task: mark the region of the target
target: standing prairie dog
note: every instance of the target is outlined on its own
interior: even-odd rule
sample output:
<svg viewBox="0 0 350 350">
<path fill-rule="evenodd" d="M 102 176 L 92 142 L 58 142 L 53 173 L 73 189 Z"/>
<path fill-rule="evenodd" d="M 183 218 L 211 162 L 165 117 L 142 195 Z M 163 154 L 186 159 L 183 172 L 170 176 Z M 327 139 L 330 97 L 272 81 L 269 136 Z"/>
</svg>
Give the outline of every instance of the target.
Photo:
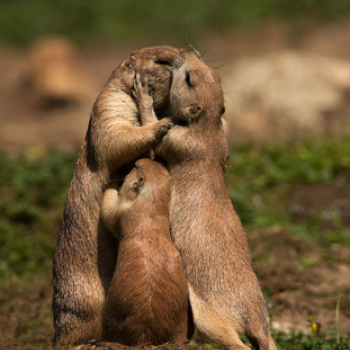
<svg viewBox="0 0 350 350">
<path fill-rule="evenodd" d="M 170 94 L 172 111 L 186 126 L 175 125 L 164 138 L 157 151 L 168 163 L 171 176 L 170 221 L 172 238 L 179 252 L 187 274 L 190 299 L 195 324 L 202 333 L 220 345 L 233 350 L 249 350 L 242 342 L 238 334 L 243 333 L 248 337 L 255 348 L 261 350 L 277 350 L 269 331 L 269 318 L 264 299 L 252 266 L 250 249 L 240 221 L 233 207 L 225 186 L 224 177 L 227 155 L 227 145 L 222 117 L 224 110 L 224 100 L 219 77 L 215 70 L 205 65 L 197 51 L 191 47 L 187 50 L 182 50 L 174 63 L 173 78 Z M 148 114 L 152 106 L 148 101 Z"/>
<path fill-rule="evenodd" d="M 118 260 L 115 272 L 110 284 L 103 315 L 104 319 L 104 328 L 103 339 L 109 341 L 116 341 L 128 346 L 153 345 L 160 345 L 165 343 L 180 344 L 186 342 L 188 334 L 188 289 L 186 275 L 178 252 L 171 239 L 170 233 L 168 208 L 170 191 L 170 176 L 167 170 L 160 164 L 149 159 L 141 159 L 136 162 L 135 167 L 126 178 L 119 192 L 114 188 L 107 189 L 103 196 L 101 208 L 101 217 L 107 228 L 119 238 Z"/>
<path fill-rule="evenodd" d="M 86 343 L 92 339 L 100 340 L 103 332 L 102 311 L 109 284 L 112 278 L 117 260 L 117 241 L 100 221 L 100 205 L 103 191 L 110 180 L 111 174 L 117 178 L 123 177 L 130 164 L 159 143 L 172 124 L 168 117 L 150 124 L 144 125 L 132 94 L 132 87 L 136 68 L 146 69 L 151 76 L 149 82 L 153 90 L 153 102 L 155 111 L 159 116 L 163 115 L 169 105 L 169 94 L 173 59 L 179 54 L 177 49 L 163 46 L 143 49 L 135 51 L 120 64 L 114 72 L 93 106 L 87 132 L 68 193 L 65 206 L 60 230 L 55 248 L 53 274 L 54 282 L 53 308 L 55 333 L 54 344 L 64 345 Z"/>
</svg>

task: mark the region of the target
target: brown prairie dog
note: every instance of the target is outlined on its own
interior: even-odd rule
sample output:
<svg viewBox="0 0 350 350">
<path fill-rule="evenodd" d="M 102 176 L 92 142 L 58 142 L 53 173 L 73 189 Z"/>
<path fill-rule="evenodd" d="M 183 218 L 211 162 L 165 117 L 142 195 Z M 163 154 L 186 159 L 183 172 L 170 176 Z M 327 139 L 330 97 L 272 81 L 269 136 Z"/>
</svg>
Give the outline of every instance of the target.
<svg viewBox="0 0 350 350">
<path fill-rule="evenodd" d="M 103 340 L 114 341 L 130 346 L 151 345 L 158 345 L 166 343 L 180 344 L 186 342 L 188 333 L 188 290 L 186 277 L 180 257 L 171 239 L 169 225 L 168 209 L 170 189 L 170 176 L 167 170 L 160 164 L 149 159 L 141 159 L 136 162 L 135 167 L 126 178 L 119 192 L 114 188 L 107 189 L 102 197 L 101 216 L 104 223 L 119 239 L 118 262 L 109 289 L 104 310 L 104 329 Z"/>
<path fill-rule="evenodd" d="M 185 268 L 189 285 L 190 301 L 196 326 L 203 333 L 218 344 L 230 349 L 248 350 L 239 337 L 238 333 L 245 333 L 257 350 L 277 350 L 269 331 L 269 318 L 264 299 L 251 263 L 251 255 L 247 240 L 240 221 L 234 210 L 226 189 L 223 175 L 227 156 L 227 145 L 222 117 L 224 110 L 224 100 L 219 77 L 215 70 L 206 66 L 195 49 L 182 50 L 174 64 L 173 79 L 170 95 L 172 111 L 185 125 L 174 126 L 164 138 L 157 151 L 167 161 L 171 177 L 170 214 L 171 235 L 180 255 Z"/>
<path fill-rule="evenodd" d="M 120 64 L 114 72 L 93 106 L 87 132 L 68 193 L 54 256 L 54 267 L 53 271 L 54 283 L 53 307 L 55 332 L 54 343 L 61 345 L 85 343 L 92 339 L 100 340 L 102 335 L 102 310 L 109 285 L 116 267 L 118 242 L 100 221 L 100 206 L 103 190 L 110 181 L 110 177 L 122 178 L 136 159 L 160 142 L 163 135 L 167 133 L 172 124 L 168 117 L 142 127 L 138 109 L 132 94 L 132 88 L 136 67 L 147 70 L 151 76 L 150 81 L 153 91 L 153 105 L 157 115 L 162 116 L 169 105 L 169 93 L 171 81 L 172 62 L 178 53 L 177 49 L 163 46 L 143 49 L 135 51 Z"/>
</svg>

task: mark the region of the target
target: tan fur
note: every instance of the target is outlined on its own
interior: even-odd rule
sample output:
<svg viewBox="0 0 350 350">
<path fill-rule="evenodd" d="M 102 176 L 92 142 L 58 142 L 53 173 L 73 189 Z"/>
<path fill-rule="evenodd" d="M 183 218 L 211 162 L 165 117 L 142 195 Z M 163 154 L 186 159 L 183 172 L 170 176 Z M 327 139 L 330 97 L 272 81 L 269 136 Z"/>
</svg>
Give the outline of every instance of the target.
<svg viewBox="0 0 350 350">
<path fill-rule="evenodd" d="M 119 193 L 115 188 L 107 189 L 102 199 L 101 216 L 105 224 L 116 235 L 120 238 L 117 266 L 109 288 L 104 311 L 104 330 L 103 339 L 110 341 L 116 341 L 129 346 L 152 345 L 158 345 L 166 343 L 183 343 L 187 340 L 188 326 L 188 292 L 187 281 L 180 257 L 171 239 L 170 233 L 168 209 L 170 190 L 170 175 L 163 166 L 149 159 L 141 159 L 136 162 L 135 167 L 127 177 Z"/>
<path fill-rule="evenodd" d="M 137 107 L 131 95 L 134 76 L 136 67 L 142 69 L 147 68 L 153 93 L 154 107 L 157 115 L 163 115 L 169 104 L 169 93 L 171 78 L 171 65 L 179 50 L 169 47 L 155 47 L 136 51 L 123 61 L 115 71 L 97 99 L 92 109 L 88 130 L 78 160 L 66 201 L 62 222 L 55 249 L 53 274 L 54 278 L 54 286 L 53 307 L 55 332 L 54 343 L 62 345 L 84 343 L 92 339 L 99 340 L 102 334 L 102 310 L 106 294 L 115 269 L 117 258 L 117 241 L 100 221 L 100 205 L 103 191 L 111 176 L 117 179 L 124 177 L 133 162 L 157 144 L 173 124 L 166 118 L 151 124 L 142 126 Z"/>
<path fill-rule="evenodd" d="M 276 347 L 269 333 L 269 320 L 265 302 L 251 264 L 251 255 L 247 240 L 240 221 L 234 210 L 225 186 L 224 175 L 227 153 L 227 146 L 222 115 L 224 111 L 224 101 L 219 76 L 214 70 L 208 67 L 190 50 L 184 50 L 175 61 L 171 91 L 171 106 L 177 117 L 188 124 L 187 126 L 175 126 L 164 138 L 157 152 L 168 161 L 172 181 L 170 205 L 170 217 L 172 238 L 181 256 L 188 278 L 191 304 L 193 311 L 195 324 L 199 330 L 219 344 L 230 349 L 250 349 L 238 338 L 238 333 L 246 334 L 256 349 L 265 350 L 275 350 Z"/>
</svg>

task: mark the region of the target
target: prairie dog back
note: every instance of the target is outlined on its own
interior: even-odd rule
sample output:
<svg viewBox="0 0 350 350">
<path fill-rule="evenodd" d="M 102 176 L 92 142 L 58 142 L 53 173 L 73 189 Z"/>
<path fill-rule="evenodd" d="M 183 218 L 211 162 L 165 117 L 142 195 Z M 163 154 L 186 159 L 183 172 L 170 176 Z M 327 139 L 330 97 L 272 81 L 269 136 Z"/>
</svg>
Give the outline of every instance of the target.
<svg viewBox="0 0 350 350">
<path fill-rule="evenodd" d="M 174 343 L 181 344 L 187 341 L 190 331 L 189 326 L 188 303 L 188 290 L 186 277 L 180 257 L 171 239 L 169 228 L 168 208 L 170 189 L 170 176 L 167 170 L 161 165 L 149 159 L 140 159 L 135 163 L 135 167 L 126 178 L 119 192 L 114 188 L 107 189 L 103 196 L 101 214 L 102 219 L 105 224 L 119 239 L 118 263 L 110 285 L 103 313 L 104 340 L 118 342 L 128 346 L 153 345 L 158 345 L 166 343 Z"/>
</svg>

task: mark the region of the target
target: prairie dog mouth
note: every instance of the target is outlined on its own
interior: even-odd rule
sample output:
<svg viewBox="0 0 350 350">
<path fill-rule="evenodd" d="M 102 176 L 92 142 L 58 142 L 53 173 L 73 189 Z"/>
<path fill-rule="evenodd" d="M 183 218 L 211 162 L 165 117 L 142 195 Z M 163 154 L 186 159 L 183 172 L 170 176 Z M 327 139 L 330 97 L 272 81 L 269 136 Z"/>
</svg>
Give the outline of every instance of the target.
<svg viewBox="0 0 350 350">
<path fill-rule="evenodd" d="M 188 127 L 189 125 L 187 121 L 178 117 L 177 117 L 170 115 L 170 116 L 167 113 L 164 117 L 163 114 L 161 117 L 157 116 L 158 121 L 159 120 L 163 120 L 162 119 L 167 117 L 167 116 L 171 118 L 171 119 L 174 124 L 174 126 Z"/>
<path fill-rule="evenodd" d="M 183 119 L 177 118 L 179 117 L 174 117 L 173 119 L 172 117 L 173 123 L 174 121 L 175 126 L 188 127 L 189 125 L 187 121 Z"/>
</svg>

